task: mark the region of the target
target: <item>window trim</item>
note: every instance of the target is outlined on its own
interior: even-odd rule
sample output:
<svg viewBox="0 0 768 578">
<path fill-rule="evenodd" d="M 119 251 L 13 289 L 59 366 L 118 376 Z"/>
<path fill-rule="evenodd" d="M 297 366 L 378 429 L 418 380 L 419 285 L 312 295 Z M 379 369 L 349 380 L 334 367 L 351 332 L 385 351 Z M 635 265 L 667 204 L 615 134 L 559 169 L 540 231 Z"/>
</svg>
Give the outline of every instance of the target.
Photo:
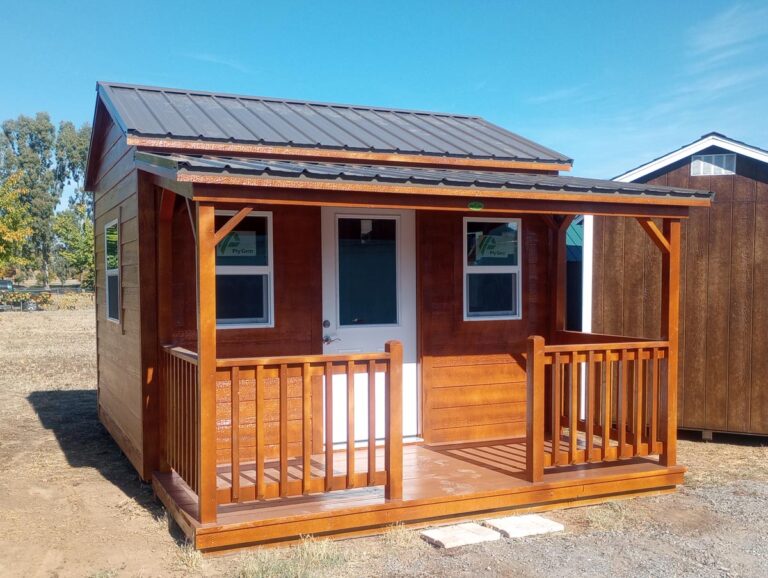
<svg viewBox="0 0 768 578">
<path fill-rule="evenodd" d="M 482 321 L 521 320 L 523 316 L 522 273 L 522 219 L 518 218 L 488 217 L 482 217 L 464 216 L 463 221 L 461 246 L 463 269 L 462 281 L 463 307 L 463 320 L 471 322 Z M 469 266 L 467 256 L 467 226 L 469 222 L 510 223 L 517 223 L 517 231 L 518 263 L 515 267 L 511 265 L 499 266 Z M 490 274 L 495 273 L 516 274 L 516 279 L 518 300 L 517 307 L 518 313 L 513 315 L 470 316 L 468 309 L 468 274 Z"/>
<path fill-rule="evenodd" d="M 241 266 L 235 265 L 224 265 L 215 267 L 215 274 L 230 275 L 266 275 L 268 280 L 267 295 L 268 305 L 267 309 L 268 321 L 264 323 L 245 322 L 221 323 L 217 315 L 216 324 L 217 330 L 242 329 L 269 329 L 275 327 L 274 275 L 274 258 L 273 215 L 273 211 L 252 211 L 244 218 L 264 217 L 267 221 L 267 266 L 245 265 Z M 216 210 L 213 216 L 233 216 L 238 212 L 233 210 Z"/>
<path fill-rule="evenodd" d="M 110 221 L 104 225 L 104 242 L 105 290 L 105 316 L 108 321 L 119 324 L 121 320 L 122 313 L 121 308 L 121 265 L 122 267 L 120 247 L 121 238 L 120 223 L 117 218 Z M 114 226 L 117 231 L 117 254 L 118 264 L 117 268 L 110 269 L 108 265 L 109 254 L 108 253 L 108 243 L 107 230 Z M 117 318 L 110 317 L 110 312 L 109 303 L 110 299 L 109 278 L 116 276 L 118 280 L 117 285 Z"/>
<path fill-rule="evenodd" d="M 694 154 L 691 156 L 690 167 L 690 176 L 698 177 L 721 176 L 731 176 L 736 174 L 737 153 L 711 153 L 709 154 Z M 728 171 L 719 173 L 705 174 L 703 172 L 695 174 L 694 171 L 694 167 L 697 160 L 718 168 L 722 171 Z M 733 157 L 733 170 L 718 166 L 714 162 L 715 157 Z"/>
</svg>

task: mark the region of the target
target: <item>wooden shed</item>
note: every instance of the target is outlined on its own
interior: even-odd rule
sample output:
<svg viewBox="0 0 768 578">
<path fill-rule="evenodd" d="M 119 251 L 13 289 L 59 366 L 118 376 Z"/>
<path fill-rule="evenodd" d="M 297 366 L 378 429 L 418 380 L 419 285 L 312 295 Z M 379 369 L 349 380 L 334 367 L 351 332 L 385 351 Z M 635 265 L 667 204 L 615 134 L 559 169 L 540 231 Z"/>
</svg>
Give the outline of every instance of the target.
<svg viewBox="0 0 768 578">
<path fill-rule="evenodd" d="M 713 431 L 768 435 L 768 152 L 717 133 L 710 133 L 679 149 L 622 174 L 615 181 L 707 189 L 716 193 L 712 206 L 692 209 L 681 242 L 681 267 L 684 280 L 681 292 L 678 420 L 681 428 L 703 431 L 709 437 Z M 658 322 L 661 261 L 638 223 L 595 217 L 592 305 L 593 330 L 656 338 L 664 331 Z"/>
<path fill-rule="evenodd" d="M 677 319 L 681 227 L 692 207 L 709 207 L 709 192 L 563 176 L 571 159 L 476 117 L 99 83 L 86 182 L 95 195 L 99 409 L 101 420 L 195 545 L 205 551 L 292 540 L 304 534 L 361 535 L 397 522 L 424 524 L 526 508 L 542 509 L 673 490 L 685 471 L 676 462 Z M 565 331 L 566 229 L 582 213 L 642 221 L 662 254 L 658 339 L 640 339 Z"/>
</svg>

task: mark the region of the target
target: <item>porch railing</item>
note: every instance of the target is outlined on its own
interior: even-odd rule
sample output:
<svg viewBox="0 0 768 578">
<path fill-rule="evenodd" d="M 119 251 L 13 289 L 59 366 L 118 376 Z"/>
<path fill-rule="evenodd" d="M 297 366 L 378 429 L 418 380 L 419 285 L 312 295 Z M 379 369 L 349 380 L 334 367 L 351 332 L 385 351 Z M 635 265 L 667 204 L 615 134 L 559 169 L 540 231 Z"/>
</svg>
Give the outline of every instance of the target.
<svg viewBox="0 0 768 578">
<path fill-rule="evenodd" d="M 164 456 L 166 462 L 186 483 L 197 494 L 199 486 L 199 474 L 198 470 L 199 448 L 197 420 L 199 402 L 198 379 L 198 362 L 196 353 L 179 347 L 164 347 L 161 356 L 161 369 L 164 386 L 165 428 Z"/>
<path fill-rule="evenodd" d="M 669 417 L 663 411 L 669 390 L 667 371 L 668 341 L 625 341 L 567 344 L 547 345 L 542 337 L 535 336 L 528 340 L 528 388 L 527 472 L 530 481 L 541 481 L 545 469 L 587 463 L 605 462 L 663 453 L 665 449 L 663 437 Z"/>
<path fill-rule="evenodd" d="M 383 484 L 386 499 L 402 499 L 402 344 L 391 340 L 380 353 L 216 359 L 216 402 L 216 504 L 223 504 L 324 492 Z M 166 346 L 163 350 L 163 373 L 166 401 L 166 461 L 195 493 L 199 493 L 199 448 L 197 357 L 192 351 Z M 363 415 L 355 415 L 355 376 L 367 376 L 367 406 Z M 383 388 L 383 437 L 377 446 L 377 404 L 381 403 L 381 395 L 377 396 L 377 381 Z M 333 398 L 340 386 L 346 389 L 346 404 L 342 416 L 334 412 Z M 355 439 L 355 425 L 361 418 L 367 422 L 365 439 Z M 341 419 L 346 441 L 334 443 L 334 425 Z"/>
</svg>

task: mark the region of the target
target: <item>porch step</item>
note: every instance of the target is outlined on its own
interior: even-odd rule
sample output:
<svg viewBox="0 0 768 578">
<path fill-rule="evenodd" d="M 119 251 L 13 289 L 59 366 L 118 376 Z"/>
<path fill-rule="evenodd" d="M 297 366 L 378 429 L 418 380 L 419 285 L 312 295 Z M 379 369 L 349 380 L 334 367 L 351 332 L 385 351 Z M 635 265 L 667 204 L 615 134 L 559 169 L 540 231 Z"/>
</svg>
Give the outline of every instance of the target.
<svg viewBox="0 0 768 578">
<path fill-rule="evenodd" d="M 557 522 L 550 520 L 539 515 L 531 514 L 533 515 L 522 515 L 491 519 L 484 521 L 485 526 L 497 531 L 506 538 L 520 538 L 530 536 L 564 531 L 564 526 Z"/>
<path fill-rule="evenodd" d="M 499 533 L 489 528 L 476 523 L 465 523 L 461 524 L 434 528 L 427 530 L 421 532 L 421 537 L 434 546 L 442 548 L 451 548 L 485 542 L 498 540 L 502 537 Z"/>
</svg>

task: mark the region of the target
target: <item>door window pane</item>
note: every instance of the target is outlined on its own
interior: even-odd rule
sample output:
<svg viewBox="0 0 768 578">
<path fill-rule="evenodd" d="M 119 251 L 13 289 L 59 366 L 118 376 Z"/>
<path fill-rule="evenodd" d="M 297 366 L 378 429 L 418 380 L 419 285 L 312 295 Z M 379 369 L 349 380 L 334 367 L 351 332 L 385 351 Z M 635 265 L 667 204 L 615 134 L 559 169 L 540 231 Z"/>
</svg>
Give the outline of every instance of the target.
<svg viewBox="0 0 768 578">
<path fill-rule="evenodd" d="M 393 219 L 383 219 L 339 218 L 338 223 L 338 253 L 339 321 L 341 326 L 394 324 L 398 323 L 397 308 L 397 221 Z"/>
<path fill-rule="evenodd" d="M 473 317 L 494 316 L 518 316 L 517 305 L 518 301 L 517 294 L 517 282 L 515 273 L 484 274 L 468 274 L 467 279 L 467 301 L 468 315 Z"/>
</svg>

